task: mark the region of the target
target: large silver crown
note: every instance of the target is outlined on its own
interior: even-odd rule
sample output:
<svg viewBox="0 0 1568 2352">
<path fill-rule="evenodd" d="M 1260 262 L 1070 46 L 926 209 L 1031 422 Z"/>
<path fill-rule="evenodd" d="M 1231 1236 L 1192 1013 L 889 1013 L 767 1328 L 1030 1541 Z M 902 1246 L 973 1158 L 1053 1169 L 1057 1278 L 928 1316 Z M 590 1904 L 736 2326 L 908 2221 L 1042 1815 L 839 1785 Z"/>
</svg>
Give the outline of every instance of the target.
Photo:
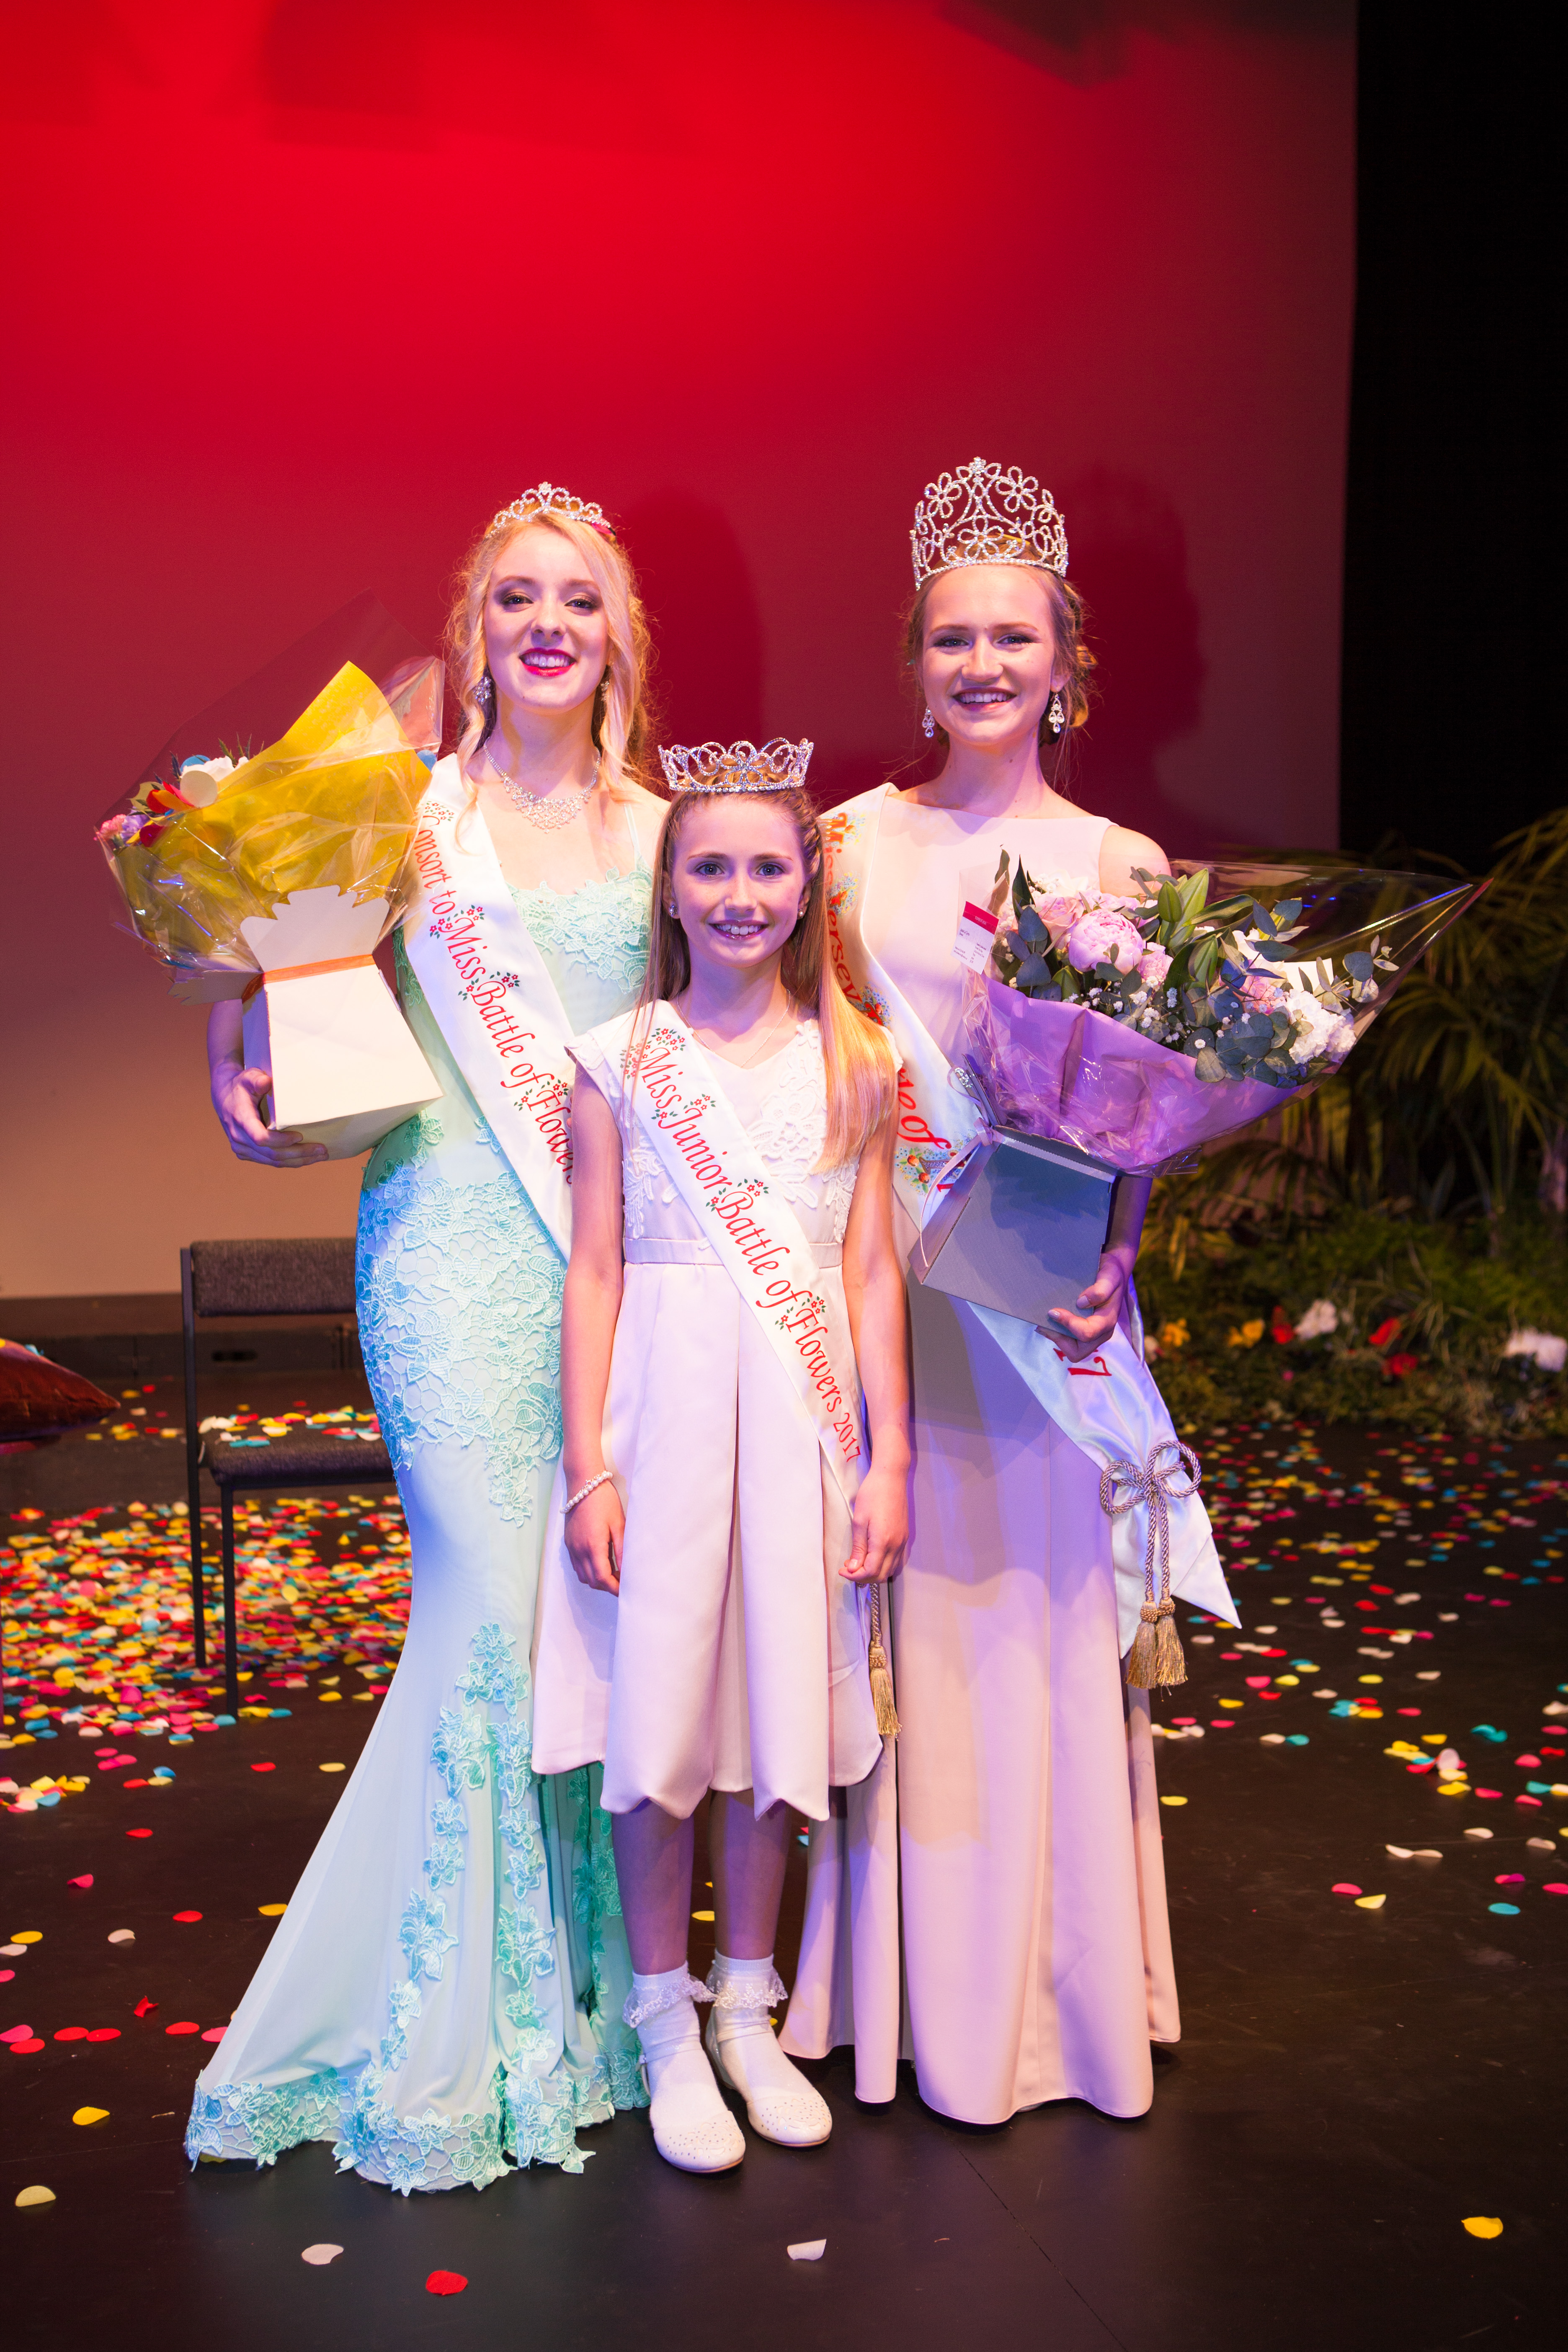
<svg viewBox="0 0 1568 2352">
<path fill-rule="evenodd" d="M 498 511 L 490 527 L 493 530 L 508 523 L 524 524 L 544 516 L 562 515 L 583 523 L 613 539 L 614 531 L 599 504 L 583 500 L 561 487 L 542 482 L 525 491 L 509 506 Z"/>
<path fill-rule="evenodd" d="M 795 789 L 803 785 L 814 745 L 808 739 L 796 743 L 779 736 L 760 748 L 745 740 L 728 746 L 711 741 L 694 747 L 660 747 L 660 760 L 671 792 L 743 793 L 763 793 Z"/>
<path fill-rule="evenodd" d="M 916 587 L 934 573 L 978 564 L 1014 563 L 1048 569 L 1065 577 L 1068 555 L 1065 521 L 1048 492 L 1018 467 L 1005 468 L 979 457 L 930 483 L 917 507 L 910 539 Z"/>
</svg>

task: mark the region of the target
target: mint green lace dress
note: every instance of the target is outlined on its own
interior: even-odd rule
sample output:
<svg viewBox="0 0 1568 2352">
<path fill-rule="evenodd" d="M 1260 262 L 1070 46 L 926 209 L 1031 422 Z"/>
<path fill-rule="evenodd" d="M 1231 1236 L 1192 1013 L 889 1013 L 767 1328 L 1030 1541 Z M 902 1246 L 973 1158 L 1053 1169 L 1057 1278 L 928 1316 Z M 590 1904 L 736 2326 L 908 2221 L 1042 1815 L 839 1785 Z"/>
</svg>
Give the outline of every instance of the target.
<svg viewBox="0 0 1568 2352">
<path fill-rule="evenodd" d="M 359 1311 L 363 1351 L 412 1537 L 412 1610 L 402 1659 L 359 1763 L 226 2034 L 196 2085 L 187 2152 L 266 2163 L 302 2140 L 331 2140 L 341 2165 L 402 2191 L 488 2185 L 514 2162 L 583 2167 L 575 2132 L 645 2102 L 636 2040 L 620 2020 L 630 1975 L 598 1768 L 541 1780 L 531 1772 L 530 1648 L 550 1486 L 560 1448 L 559 1338 L 563 1262 L 458 1074 L 398 940 L 403 1006 L 446 1097 L 385 1138 L 365 1170 L 359 1231 Z M 514 892 L 574 1031 L 592 1027 L 634 1002 L 646 960 L 651 875 L 640 857 L 629 871 L 568 892 Z"/>
</svg>

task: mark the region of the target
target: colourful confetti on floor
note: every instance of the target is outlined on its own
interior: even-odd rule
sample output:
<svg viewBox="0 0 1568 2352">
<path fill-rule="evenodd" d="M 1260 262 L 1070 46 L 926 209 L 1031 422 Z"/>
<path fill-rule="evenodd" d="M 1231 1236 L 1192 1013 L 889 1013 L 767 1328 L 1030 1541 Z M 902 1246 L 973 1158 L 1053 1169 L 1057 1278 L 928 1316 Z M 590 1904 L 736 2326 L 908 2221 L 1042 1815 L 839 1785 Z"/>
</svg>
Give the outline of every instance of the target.
<svg viewBox="0 0 1568 2352">
<path fill-rule="evenodd" d="M 178 1503 L 96 1508 L 33 1527 L 37 1512 L 16 1513 L 0 1554 L 5 1599 L 5 1730 L 13 1751 L 72 1729 L 102 1738 L 91 1759 L 96 1779 L 128 1773 L 124 1786 L 139 1787 L 136 1755 L 115 1743 L 142 1734 L 171 1734 L 176 1741 L 226 1727 L 234 1718 L 223 1711 L 221 1615 L 216 1602 L 221 1542 L 217 1514 L 203 1512 L 203 1545 L 207 1596 L 208 1667 L 194 1665 L 187 1506 Z M 379 1687 L 395 1666 L 408 1620 L 408 1538 L 396 1496 L 353 1494 L 330 1499 L 285 1496 L 239 1505 L 236 1511 L 241 1682 L 289 1670 L 355 1669 L 365 1683 Z M 0 1788 L 14 1811 L 57 1805 L 85 1790 L 87 1778 L 43 1773 L 25 1787 Z M 275 1686 L 267 1706 L 242 1704 L 242 1715 L 287 1714 Z"/>
</svg>

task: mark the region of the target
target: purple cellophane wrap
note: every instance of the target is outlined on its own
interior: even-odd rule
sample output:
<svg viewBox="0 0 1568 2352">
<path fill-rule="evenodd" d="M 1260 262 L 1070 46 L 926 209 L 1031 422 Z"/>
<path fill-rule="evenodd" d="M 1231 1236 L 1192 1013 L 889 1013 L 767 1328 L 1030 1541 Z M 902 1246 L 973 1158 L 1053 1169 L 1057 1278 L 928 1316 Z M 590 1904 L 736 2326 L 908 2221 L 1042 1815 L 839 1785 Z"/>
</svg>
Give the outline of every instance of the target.
<svg viewBox="0 0 1568 2352">
<path fill-rule="evenodd" d="M 1083 1005 L 1030 999 L 990 977 L 973 979 L 964 1016 L 966 1059 L 1006 1126 L 1069 1144 L 1129 1173 L 1150 1173 L 1211 1140 L 1249 1124 L 1310 1090 L 1310 1086 L 1284 1089 L 1253 1080 L 1203 1081 L 1187 1057 Z"/>
</svg>

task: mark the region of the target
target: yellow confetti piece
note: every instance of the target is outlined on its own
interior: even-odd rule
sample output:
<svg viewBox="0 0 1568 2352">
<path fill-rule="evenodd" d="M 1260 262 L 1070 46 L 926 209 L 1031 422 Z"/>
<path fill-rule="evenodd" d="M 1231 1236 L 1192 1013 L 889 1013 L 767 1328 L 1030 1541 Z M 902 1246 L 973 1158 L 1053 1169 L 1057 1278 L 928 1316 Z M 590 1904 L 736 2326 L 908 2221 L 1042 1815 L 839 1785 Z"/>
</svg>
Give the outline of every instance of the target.
<svg viewBox="0 0 1568 2352">
<path fill-rule="evenodd" d="M 32 1930 L 14 1931 L 10 1938 L 11 1942 L 26 1945 L 37 1944 L 42 1940 L 42 1932 Z"/>
<path fill-rule="evenodd" d="M 1222 1708 L 1230 1709 L 1236 1709 L 1241 1707 L 1245 1702 L 1236 1699 L 1221 1698 L 1218 1703 Z"/>
<path fill-rule="evenodd" d="M 94 2126 L 107 2119 L 110 2111 L 96 2106 L 85 2105 L 74 2111 L 71 2120 L 76 2125 L 83 2126 Z"/>
<path fill-rule="evenodd" d="M 318 1767 L 320 1770 L 326 1773 L 336 1773 L 344 1771 L 346 1768 L 342 1762 L 324 1762 Z"/>
<path fill-rule="evenodd" d="M 1177 1807 L 1185 1805 L 1188 1801 L 1185 1795 L 1165 1794 L 1161 1797 L 1161 1802 L 1165 1805 Z"/>
<path fill-rule="evenodd" d="M 1362 1685 L 1380 1685 L 1384 1679 L 1382 1675 L 1377 1674 L 1367 1674 L 1358 1676 L 1358 1683 Z"/>
<path fill-rule="evenodd" d="M 693 1910 L 690 1915 L 693 1919 L 700 1922 L 712 1923 L 716 1916 L 712 1909 L 706 1910 Z"/>
<path fill-rule="evenodd" d="M 33 2185 L 25 2188 L 18 2193 L 14 2201 L 16 2208 L 23 2209 L 46 2205 L 56 2201 L 56 2193 L 45 2185 Z"/>
<path fill-rule="evenodd" d="M 1504 2225 L 1500 2218 L 1493 2217 L 1472 2216 L 1464 2218 L 1462 2223 L 1464 2230 L 1472 2236 L 1480 2239 L 1494 2239 L 1501 2234 Z"/>
<path fill-rule="evenodd" d="M 319 1703 L 326 1704 L 341 1702 L 342 1695 L 340 1691 L 322 1691 L 319 1695 Z"/>
<path fill-rule="evenodd" d="M 1383 1894 L 1363 1895 L 1355 1898 L 1356 1906 L 1372 1910 L 1379 1909 L 1384 1906 L 1387 1897 Z"/>
</svg>

